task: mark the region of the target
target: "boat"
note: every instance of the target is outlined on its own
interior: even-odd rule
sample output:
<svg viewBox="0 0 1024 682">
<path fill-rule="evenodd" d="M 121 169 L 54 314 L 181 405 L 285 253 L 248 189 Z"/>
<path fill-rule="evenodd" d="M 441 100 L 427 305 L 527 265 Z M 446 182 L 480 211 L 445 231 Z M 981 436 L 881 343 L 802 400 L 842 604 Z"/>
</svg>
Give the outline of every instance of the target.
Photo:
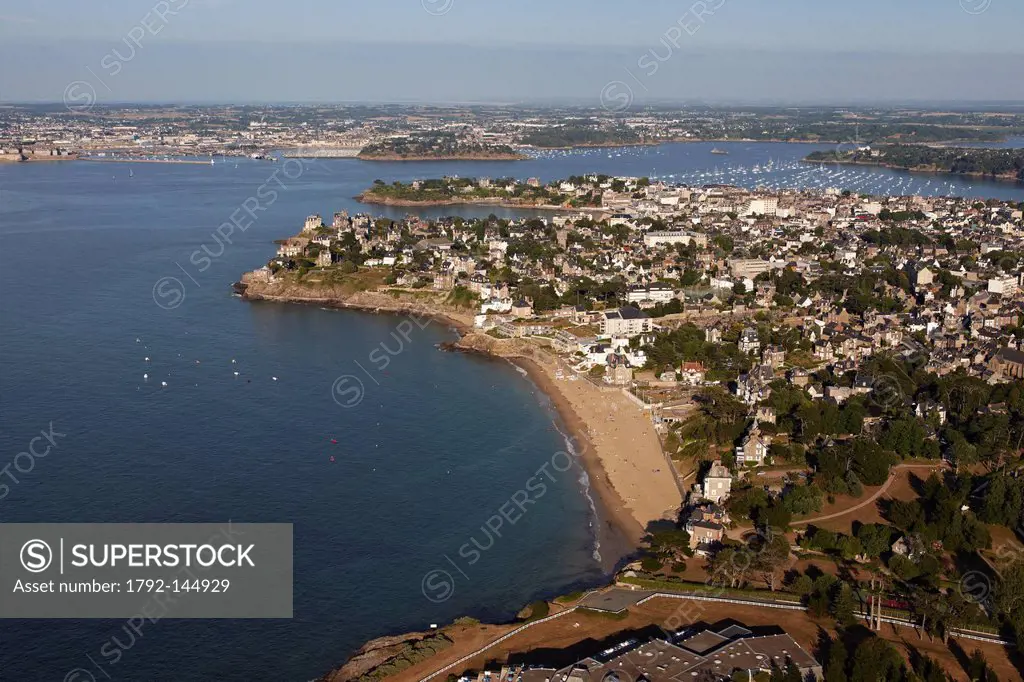
<svg viewBox="0 0 1024 682">
<path fill-rule="evenodd" d="M 710 152 L 711 154 L 720 155 L 728 155 L 729 153 L 730 152 L 714 147 Z"/>
</svg>

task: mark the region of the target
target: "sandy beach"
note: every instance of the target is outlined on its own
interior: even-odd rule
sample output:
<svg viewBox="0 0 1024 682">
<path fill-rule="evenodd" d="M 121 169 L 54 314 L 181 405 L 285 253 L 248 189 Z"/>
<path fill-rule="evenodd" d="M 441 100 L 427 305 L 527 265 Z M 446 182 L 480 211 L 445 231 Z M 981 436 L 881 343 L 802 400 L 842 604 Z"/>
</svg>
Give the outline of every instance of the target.
<svg viewBox="0 0 1024 682">
<path fill-rule="evenodd" d="M 549 396 L 578 445 L 579 454 L 589 476 L 592 488 L 597 492 L 610 519 L 636 546 L 650 522 L 666 518 L 674 520 L 682 502 L 681 495 L 662 450 L 650 416 L 625 397 L 619 388 L 601 389 L 584 379 L 569 382 L 570 370 L 563 368 L 564 379 L 557 379 L 555 375 L 561 363 L 543 364 L 530 360 L 520 360 L 538 387 Z"/>
</svg>

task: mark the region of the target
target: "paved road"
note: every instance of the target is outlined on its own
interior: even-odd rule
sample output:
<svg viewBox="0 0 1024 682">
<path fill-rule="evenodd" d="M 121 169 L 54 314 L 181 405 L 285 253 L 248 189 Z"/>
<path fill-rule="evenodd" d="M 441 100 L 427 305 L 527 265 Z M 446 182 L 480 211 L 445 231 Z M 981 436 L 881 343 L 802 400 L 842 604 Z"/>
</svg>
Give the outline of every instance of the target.
<svg viewBox="0 0 1024 682">
<path fill-rule="evenodd" d="M 610 590 L 594 592 L 581 599 L 579 605 L 586 608 L 615 613 L 621 612 L 627 608 L 635 605 L 656 592 L 648 590 L 633 590 L 616 588 Z"/>
</svg>

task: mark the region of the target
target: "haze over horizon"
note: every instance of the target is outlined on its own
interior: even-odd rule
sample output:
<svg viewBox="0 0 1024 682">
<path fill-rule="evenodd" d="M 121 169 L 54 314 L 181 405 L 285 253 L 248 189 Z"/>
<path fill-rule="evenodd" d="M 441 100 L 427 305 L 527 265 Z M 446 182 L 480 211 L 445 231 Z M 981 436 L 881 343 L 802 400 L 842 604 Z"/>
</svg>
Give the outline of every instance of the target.
<svg viewBox="0 0 1024 682">
<path fill-rule="evenodd" d="M 0 60 L 18 66 L 0 72 L 0 102 L 59 102 L 75 82 L 94 88 L 98 102 L 348 102 L 359 101 L 448 103 L 599 102 L 603 93 L 637 102 L 784 103 L 979 102 L 1024 100 L 1024 49 L 1018 35 L 1024 20 L 1024 3 L 1001 0 L 908 0 L 897 5 L 880 0 L 851 3 L 813 3 L 808 0 L 780 0 L 769 7 L 751 0 L 711 0 L 677 3 L 655 0 L 638 7 L 600 1 L 566 0 L 553 6 L 530 0 L 511 5 L 474 3 L 467 0 L 389 0 L 360 4 L 302 0 L 283 5 L 265 0 L 168 0 L 142 3 L 116 0 L 92 8 L 65 0 L 35 0 L 29 3 L 0 0 Z"/>
</svg>

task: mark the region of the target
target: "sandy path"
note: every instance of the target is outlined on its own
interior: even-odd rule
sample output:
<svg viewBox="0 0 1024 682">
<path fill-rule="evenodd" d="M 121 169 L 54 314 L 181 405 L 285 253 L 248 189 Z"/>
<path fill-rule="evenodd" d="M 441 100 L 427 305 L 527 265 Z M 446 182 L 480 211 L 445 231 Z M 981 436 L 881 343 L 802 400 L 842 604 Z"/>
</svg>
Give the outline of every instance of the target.
<svg viewBox="0 0 1024 682">
<path fill-rule="evenodd" d="M 795 526 L 818 522 L 825 521 L 846 516 L 873 503 L 888 491 L 891 486 L 895 481 L 899 474 L 900 470 L 919 468 L 935 469 L 937 464 L 902 464 L 893 467 L 888 478 L 881 488 L 868 498 L 854 506 L 839 512 L 813 518 L 796 521 L 792 521 L 790 525 Z"/>
</svg>

